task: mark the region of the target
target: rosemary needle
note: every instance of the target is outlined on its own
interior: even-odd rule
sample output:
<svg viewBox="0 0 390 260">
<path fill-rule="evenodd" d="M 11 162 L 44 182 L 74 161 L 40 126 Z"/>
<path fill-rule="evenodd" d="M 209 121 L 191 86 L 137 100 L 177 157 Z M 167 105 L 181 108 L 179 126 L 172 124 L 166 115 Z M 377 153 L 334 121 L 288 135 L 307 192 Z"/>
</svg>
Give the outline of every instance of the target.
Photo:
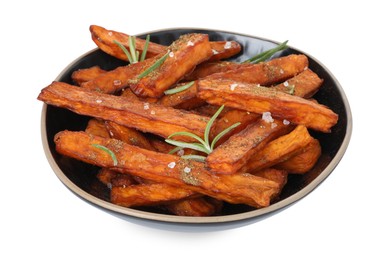
<svg viewBox="0 0 390 260">
<path fill-rule="evenodd" d="M 93 144 L 91 145 L 97 148 L 102 150 L 110 155 L 113 160 L 113 164 L 115 167 L 118 163 L 116 156 L 113 151 L 106 147 L 102 145 L 97 144 Z"/>
</svg>

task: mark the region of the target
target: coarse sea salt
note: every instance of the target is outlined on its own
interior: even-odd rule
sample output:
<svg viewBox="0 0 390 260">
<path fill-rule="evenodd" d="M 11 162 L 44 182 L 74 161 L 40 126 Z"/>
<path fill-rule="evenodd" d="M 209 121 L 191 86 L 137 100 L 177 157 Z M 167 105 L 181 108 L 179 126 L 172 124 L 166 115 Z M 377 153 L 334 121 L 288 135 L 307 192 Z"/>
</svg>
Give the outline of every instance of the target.
<svg viewBox="0 0 390 260">
<path fill-rule="evenodd" d="M 230 90 L 233 91 L 234 91 L 234 89 L 239 85 L 236 83 L 234 83 L 230 85 Z"/>
<path fill-rule="evenodd" d="M 149 108 L 149 103 L 144 103 L 144 108 L 143 106 L 144 110 L 148 110 Z"/>
<path fill-rule="evenodd" d="M 286 81 L 282 84 L 286 87 L 290 86 L 289 85 L 288 81 Z"/>
<path fill-rule="evenodd" d="M 170 162 L 168 165 L 169 168 L 173 169 L 176 165 L 176 163 L 174 162 Z"/>
<path fill-rule="evenodd" d="M 290 123 L 291 122 L 285 119 L 283 121 L 284 126 L 285 125 L 289 125 Z"/>
<path fill-rule="evenodd" d="M 97 98 L 96 103 L 102 103 L 103 101 L 99 99 L 98 100 Z"/>
<path fill-rule="evenodd" d="M 217 50 L 212 49 L 212 53 L 215 55 L 219 53 Z"/>
<path fill-rule="evenodd" d="M 194 43 L 192 41 L 188 41 L 187 44 L 189 46 L 194 46 Z"/>
<path fill-rule="evenodd" d="M 262 115 L 262 120 L 263 120 L 268 123 L 270 123 L 274 122 L 274 120 L 271 114 L 271 112 L 264 112 Z"/>
<path fill-rule="evenodd" d="M 172 57 L 170 58 L 174 57 L 174 53 L 173 52 L 169 52 L 169 57 Z"/>
<path fill-rule="evenodd" d="M 185 167 L 183 171 L 186 173 L 190 173 L 191 172 L 191 168 L 187 167 Z"/>
<path fill-rule="evenodd" d="M 232 43 L 229 41 L 227 41 L 224 46 L 224 49 L 230 49 L 232 47 Z"/>
</svg>

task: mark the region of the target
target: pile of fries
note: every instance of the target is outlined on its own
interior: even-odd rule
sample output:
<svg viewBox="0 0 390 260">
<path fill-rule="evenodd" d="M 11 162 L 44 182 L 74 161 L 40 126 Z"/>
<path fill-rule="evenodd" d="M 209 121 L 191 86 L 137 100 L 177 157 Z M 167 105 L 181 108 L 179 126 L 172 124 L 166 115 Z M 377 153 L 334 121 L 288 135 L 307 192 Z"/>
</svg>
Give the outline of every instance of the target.
<svg viewBox="0 0 390 260">
<path fill-rule="evenodd" d="M 288 174 L 304 174 L 313 168 L 321 154 L 321 143 L 309 133 L 315 131 L 329 133 L 338 120 L 338 115 L 312 98 L 324 81 L 309 69 L 308 57 L 294 54 L 254 64 L 223 61 L 241 52 L 242 46 L 236 41 L 209 41 L 208 34 L 194 33 L 182 35 L 169 46 L 165 46 L 94 25 L 90 29 L 93 40 L 101 50 L 119 59 L 129 61 L 129 52 L 133 58 L 128 65 L 106 71 L 96 66 L 75 71 L 72 75 L 74 85 L 62 82 L 53 82 L 42 90 L 37 99 L 50 105 L 61 107 L 90 118 L 85 131 L 62 131 L 56 134 L 54 142 L 58 153 L 100 167 L 97 178 L 110 189 L 110 199 L 112 203 L 126 207 L 158 207 L 180 216 L 207 216 L 218 215 L 226 203 L 243 204 L 256 208 L 267 207 L 277 199 L 288 179 Z M 189 144 L 176 147 L 171 144 Z"/>
</svg>

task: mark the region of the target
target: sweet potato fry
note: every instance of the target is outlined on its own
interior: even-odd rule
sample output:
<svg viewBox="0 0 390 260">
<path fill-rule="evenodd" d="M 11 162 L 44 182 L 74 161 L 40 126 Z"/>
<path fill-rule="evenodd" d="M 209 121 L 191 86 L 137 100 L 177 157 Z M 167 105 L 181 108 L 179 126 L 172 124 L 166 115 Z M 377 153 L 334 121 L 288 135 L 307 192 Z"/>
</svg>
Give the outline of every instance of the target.
<svg viewBox="0 0 390 260">
<path fill-rule="evenodd" d="M 224 104 L 228 106 L 260 114 L 266 112 L 271 112 L 272 116 L 279 118 L 288 120 L 296 124 L 302 124 L 309 128 L 324 132 L 330 132 L 332 126 L 336 124 L 339 116 L 327 107 L 296 96 L 291 95 L 272 89 L 266 87 L 262 87 L 255 84 L 250 84 L 227 80 L 215 80 L 203 79 L 198 82 L 198 96 L 211 104 L 220 105 Z"/>
<path fill-rule="evenodd" d="M 109 133 L 106 128 L 103 120 L 95 119 L 97 118 L 93 118 L 89 120 L 87 126 L 85 130 L 88 134 L 92 134 L 94 135 L 103 137 L 108 138 L 110 137 Z"/>
<path fill-rule="evenodd" d="M 102 74 L 106 73 L 106 71 L 102 69 L 98 66 L 93 66 L 89 68 L 81 69 L 77 70 L 72 73 L 71 77 L 73 81 L 76 85 L 80 85 L 83 83 L 94 79 Z"/>
<path fill-rule="evenodd" d="M 107 168 L 101 168 L 97 174 L 97 178 L 104 184 L 111 189 L 112 187 L 119 186 L 121 187 L 133 185 L 137 184 L 137 180 L 136 182 L 132 176 L 128 174 L 124 174 Z"/>
<path fill-rule="evenodd" d="M 290 79 L 289 79 L 284 82 L 270 88 L 274 89 L 307 99 L 312 97 L 318 90 L 322 84 L 323 80 L 318 77 L 318 75 L 309 69 L 307 69 Z"/>
<path fill-rule="evenodd" d="M 206 103 L 205 101 L 197 97 L 197 81 L 194 81 L 193 85 L 189 88 L 180 92 L 173 94 L 165 95 L 159 99 L 158 103 L 164 106 L 177 108 L 180 109 L 184 109 L 188 110 L 196 108 Z M 187 83 L 182 83 L 177 85 L 177 87 L 179 87 L 189 83 L 185 82 Z"/>
<path fill-rule="evenodd" d="M 183 111 L 159 105 L 133 101 L 129 103 L 126 98 L 117 96 L 99 93 L 94 91 L 90 91 L 61 82 L 54 82 L 42 90 L 38 99 L 52 105 L 66 108 L 76 113 L 99 118 L 137 129 L 143 132 L 150 132 L 165 138 L 175 132 L 186 131 L 202 136 L 209 118 Z M 188 138 L 179 137 L 180 140 L 188 140 Z"/>
<path fill-rule="evenodd" d="M 208 60 L 211 61 L 216 61 L 221 60 L 232 57 L 233 56 L 237 54 L 241 51 L 241 46 L 238 42 L 234 41 L 212 41 L 210 42 L 213 53 L 212 57 Z"/>
<path fill-rule="evenodd" d="M 268 142 L 290 130 L 290 126 L 284 124 L 280 121 L 276 120 L 272 123 L 267 122 L 259 118 L 258 120 L 250 125 L 242 131 L 232 136 L 225 142 L 212 151 L 206 158 L 206 165 L 213 173 L 232 174 L 236 172 L 246 164 L 252 156 L 254 154 L 261 150 Z"/>
<path fill-rule="evenodd" d="M 135 146 L 129 145 L 114 139 L 110 139 L 89 135 L 84 132 L 63 131 L 56 134 L 55 139 L 56 150 L 61 154 L 95 165 L 102 167 L 108 167 L 126 173 L 130 173 L 137 176 L 157 182 L 164 183 L 204 194 L 225 201 L 236 204 L 242 203 L 256 207 L 261 207 L 268 206 L 272 198 L 280 191 L 280 187 L 276 182 L 248 174 L 241 173 L 226 175 L 220 175 L 212 174 L 206 169 L 204 164 L 199 162 L 188 160 L 184 160 L 177 156 L 159 153 L 143 149 Z M 107 152 L 94 146 L 95 145 L 100 145 L 105 147 L 114 153 L 116 160 Z"/>
<path fill-rule="evenodd" d="M 195 194 L 194 192 L 189 190 L 167 185 L 163 183 L 155 183 L 151 184 L 144 184 L 132 185 L 123 187 L 119 186 L 112 187 L 110 198 L 112 203 L 126 207 L 146 206 L 157 205 L 161 205 L 162 203 L 166 203 L 192 196 Z"/>
<path fill-rule="evenodd" d="M 111 121 L 107 121 L 106 120 L 105 125 L 110 134 L 111 138 L 117 139 L 127 143 L 133 145 L 146 149 L 150 150 L 154 150 L 154 149 L 147 138 L 146 138 L 144 134 L 138 131 L 133 128 L 130 128 L 123 126 Z"/>
<path fill-rule="evenodd" d="M 162 97 L 163 92 L 175 84 L 187 74 L 194 69 L 196 65 L 208 59 L 212 56 L 212 52 L 208 38 L 208 35 L 202 34 L 187 34 L 181 36 L 169 46 L 168 50 L 169 54 L 166 60 L 157 68 L 151 73 L 141 78 L 137 77 L 129 81 L 129 85 L 130 87 L 136 95 L 144 97 Z"/>
<path fill-rule="evenodd" d="M 91 25 L 89 29 L 90 30 L 92 39 L 95 43 L 100 49 L 108 54 L 124 61 L 128 61 L 127 57 L 114 41 L 116 41 L 120 43 L 128 48 L 128 43 L 129 35 L 124 33 L 119 32 L 112 30 L 108 30 L 100 26 L 95 25 Z M 167 52 L 167 47 L 162 45 L 151 42 L 149 43 L 146 55 L 147 58 L 155 56 Z M 145 45 L 145 40 L 136 37 L 135 46 L 138 51 L 142 52 Z"/>
<path fill-rule="evenodd" d="M 271 168 L 266 168 L 257 171 L 253 173 L 253 175 L 269 179 L 276 182 L 282 187 L 287 183 L 288 172 L 284 170 L 277 169 Z"/>
<path fill-rule="evenodd" d="M 242 170 L 243 171 L 252 173 L 259 169 L 271 167 L 292 157 L 302 152 L 307 145 L 311 142 L 313 138 L 310 135 L 306 127 L 302 125 L 298 125 L 294 130 L 287 134 L 273 140 L 269 143 L 261 150 L 253 155 L 250 159 L 244 166 Z"/>
<path fill-rule="evenodd" d="M 103 51 L 110 55 L 122 60 L 127 61 L 127 56 L 123 52 L 114 42 L 114 40 L 120 43 L 128 49 L 128 41 L 129 35 L 124 33 L 106 29 L 100 26 L 95 25 L 91 25 L 90 28 L 92 39 L 99 48 Z M 210 42 L 213 53 L 211 60 L 218 60 L 228 58 L 234 55 L 239 53 L 241 50 L 241 45 L 234 41 L 218 41 L 216 42 Z M 147 58 L 162 54 L 167 52 L 168 47 L 153 42 L 149 42 L 146 56 Z M 136 50 L 142 52 L 144 48 L 145 44 L 145 40 L 137 37 L 135 43 Z"/>
<path fill-rule="evenodd" d="M 217 119 L 212 127 L 210 135 L 212 140 L 221 132 L 225 129 L 236 123 L 240 122 L 240 125 L 235 128 L 231 131 L 226 134 L 217 142 L 216 147 L 227 140 L 233 135 L 243 130 L 249 125 L 254 122 L 259 118 L 259 114 L 257 114 L 237 109 L 231 109 Z"/>
<path fill-rule="evenodd" d="M 301 72 L 308 67 L 308 58 L 304 55 L 298 55 L 292 54 L 290 55 L 273 59 L 269 61 L 256 64 L 243 64 L 238 68 L 231 70 L 226 71 L 212 74 L 206 77 L 208 79 L 229 79 L 235 81 L 250 83 L 260 84 L 266 86 L 284 81 L 296 75 Z"/>
<path fill-rule="evenodd" d="M 276 168 L 285 170 L 290 173 L 297 174 L 302 174 L 307 172 L 312 169 L 318 160 L 321 155 L 321 146 L 318 140 L 313 138 L 309 144 L 305 147 L 301 153 L 285 161 L 275 165 Z"/>
<path fill-rule="evenodd" d="M 197 66 L 194 71 L 188 74 L 184 77 L 183 81 L 188 81 L 186 82 L 197 80 L 203 78 L 212 74 L 224 72 L 231 70 L 233 70 L 244 67 L 252 66 L 252 64 L 248 63 L 242 63 L 244 64 L 234 62 L 222 61 L 217 61 L 215 62 L 205 62 Z"/>
<path fill-rule="evenodd" d="M 159 55 L 145 60 L 144 61 L 125 66 L 121 66 L 114 69 L 108 72 L 104 73 L 89 81 L 85 82 L 80 85 L 81 87 L 103 93 L 107 93 L 111 94 L 116 92 L 128 86 L 128 81 L 133 78 L 137 76 L 146 68 L 150 66 L 155 63 L 158 58 L 163 55 Z"/>
<path fill-rule="evenodd" d="M 165 205 L 168 210 L 174 214 L 180 216 L 199 216 L 197 217 L 216 215 L 222 208 L 223 201 L 216 200 L 212 198 L 207 197 L 203 197 L 195 198 L 188 198 L 184 200 L 171 204 Z"/>
</svg>

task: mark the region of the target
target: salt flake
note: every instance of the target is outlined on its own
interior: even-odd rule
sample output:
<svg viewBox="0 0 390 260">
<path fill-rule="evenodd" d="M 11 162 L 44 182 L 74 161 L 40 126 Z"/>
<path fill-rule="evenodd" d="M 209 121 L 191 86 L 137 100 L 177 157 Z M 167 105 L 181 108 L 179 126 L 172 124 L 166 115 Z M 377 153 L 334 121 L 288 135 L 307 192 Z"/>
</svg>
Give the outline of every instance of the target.
<svg viewBox="0 0 390 260">
<path fill-rule="evenodd" d="M 174 162 L 170 162 L 168 165 L 169 168 L 173 169 L 176 165 L 176 163 Z"/>
<path fill-rule="evenodd" d="M 149 108 L 149 103 L 144 103 L 144 110 L 148 110 Z"/>
<path fill-rule="evenodd" d="M 284 126 L 285 125 L 289 125 L 290 123 L 291 122 L 285 119 L 283 121 Z"/>
<path fill-rule="evenodd" d="M 233 91 L 234 91 L 234 89 L 239 85 L 236 83 L 230 85 L 230 90 Z"/>
<path fill-rule="evenodd" d="M 192 41 L 188 41 L 187 45 L 190 46 L 194 46 L 194 43 Z"/>
<path fill-rule="evenodd" d="M 272 116 L 270 112 L 264 112 L 262 115 L 262 120 L 263 120 L 268 123 L 270 123 L 274 122 L 274 118 L 273 120 Z"/>
<path fill-rule="evenodd" d="M 98 100 L 97 98 L 96 103 L 102 103 L 103 101 L 99 99 Z"/>
<path fill-rule="evenodd" d="M 232 43 L 229 41 L 227 41 L 224 46 L 224 49 L 230 49 L 232 47 Z"/>
<path fill-rule="evenodd" d="M 185 167 L 184 170 L 185 173 L 190 173 L 191 172 L 191 168 L 187 167 Z"/>
<path fill-rule="evenodd" d="M 174 57 L 174 53 L 173 52 L 169 52 L 169 57 L 172 57 L 170 58 Z"/>
</svg>

